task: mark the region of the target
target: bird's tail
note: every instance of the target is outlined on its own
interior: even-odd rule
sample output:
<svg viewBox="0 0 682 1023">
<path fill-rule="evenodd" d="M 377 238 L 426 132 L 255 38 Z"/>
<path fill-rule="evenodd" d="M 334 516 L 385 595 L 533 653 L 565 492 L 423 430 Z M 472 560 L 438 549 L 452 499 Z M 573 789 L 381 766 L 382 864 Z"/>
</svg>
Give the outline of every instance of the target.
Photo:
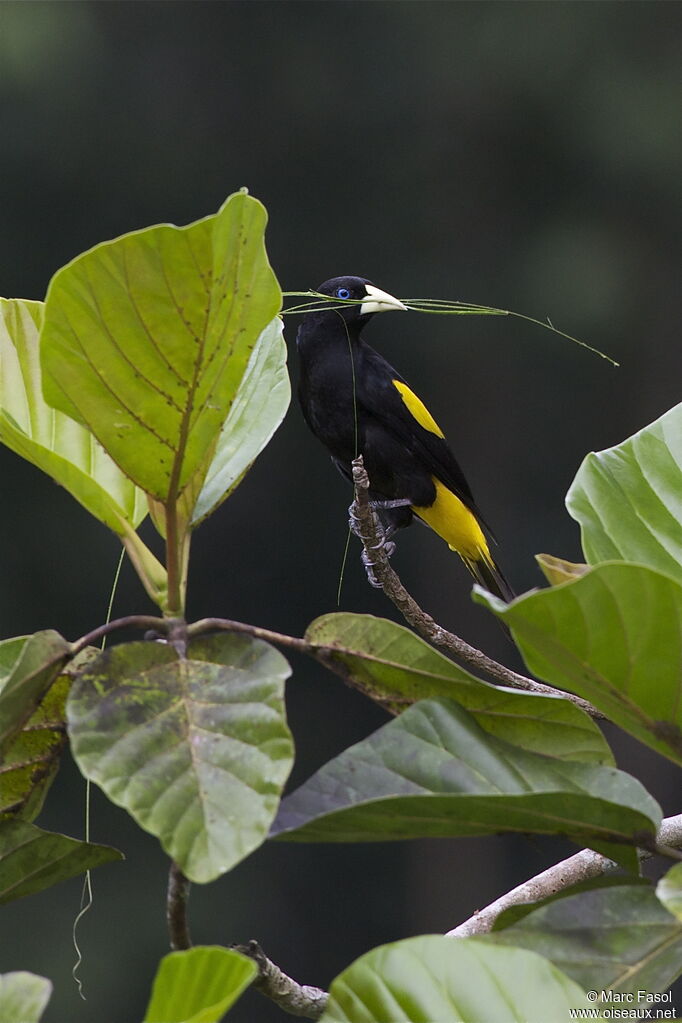
<svg viewBox="0 0 682 1023">
<path fill-rule="evenodd" d="M 499 597 L 507 603 L 514 599 L 515 595 L 511 587 L 502 573 L 489 555 L 486 557 L 486 551 L 480 551 L 480 557 L 475 560 L 460 553 L 461 558 L 476 581 L 490 592 Z"/>
</svg>

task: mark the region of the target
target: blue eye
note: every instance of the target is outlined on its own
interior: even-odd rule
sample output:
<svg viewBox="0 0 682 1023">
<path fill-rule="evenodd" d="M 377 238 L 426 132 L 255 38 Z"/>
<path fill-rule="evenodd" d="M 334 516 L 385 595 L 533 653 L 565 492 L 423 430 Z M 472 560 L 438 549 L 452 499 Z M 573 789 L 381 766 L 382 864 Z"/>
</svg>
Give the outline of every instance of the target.
<svg viewBox="0 0 682 1023">
<path fill-rule="evenodd" d="M 346 300 L 350 298 L 350 291 L 346 288 L 341 287 L 336 290 L 336 295 L 339 299 Z"/>
</svg>

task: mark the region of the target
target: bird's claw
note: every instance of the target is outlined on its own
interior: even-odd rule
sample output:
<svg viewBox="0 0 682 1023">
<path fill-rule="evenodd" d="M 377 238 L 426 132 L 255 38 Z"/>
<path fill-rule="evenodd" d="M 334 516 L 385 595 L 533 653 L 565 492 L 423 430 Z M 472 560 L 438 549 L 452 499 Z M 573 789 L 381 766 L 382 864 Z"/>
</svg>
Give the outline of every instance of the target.
<svg viewBox="0 0 682 1023">
<path fill-rule="evenodd" d="M 368 582 L 373 588 L 380 589 L 382 588 L 382 584 L 377 576 L 375 567 L 371 560 L 367 551 L 363 549 L 361 556 L 361 559 L 367 575 Z"/>
</svg>

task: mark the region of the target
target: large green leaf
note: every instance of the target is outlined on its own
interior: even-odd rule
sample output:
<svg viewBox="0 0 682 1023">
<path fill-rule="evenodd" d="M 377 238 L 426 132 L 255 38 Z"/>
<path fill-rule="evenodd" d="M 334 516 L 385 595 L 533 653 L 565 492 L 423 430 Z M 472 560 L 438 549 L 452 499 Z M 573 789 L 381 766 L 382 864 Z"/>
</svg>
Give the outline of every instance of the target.
<svg viewBox="0 0 682 1023">
<path fill-rule="evenodd" d="M 349 842 L 492 834 L 507 831 L 565 834 L 635 869 L 636 852 L 622 843 L 651 842 L 660 820 L 660 808 L 635 779 L 612 768 L 574 762 L 563 762 L 522 750 L 487 734 L 463 708 L 451 701 L 421 701 L 369 737 L 333 759 L 283 801 L 273 829 L 273 836 L 295 841 Z"/>
<path fill-rule="evenodd" d="M 227 1011 L 254 979 L 258 972 L 256 964 L 249 958 L 233 950 L 215 946 L 198 946 L 186 951 L 168 953 L 161 961 L 154 982 L 151 998 L 143 1023 L 218 1023 Z"/>
<path fill-rule="evenodd" d="M 569 701 L 549 695 L 533 694 L 491 685 L 476 678 L 406 628 L 384 619 L 352 613 L 326 614 L 313 621 L 306 632 L 306 638 L 336 669 L 340 668 L 373 698 L 395 709 L 428 697 L 443 697 L 453 699 L 468 710 L 484 730 L 522 748 L 562 759 L 613 763 L 612 754 L 598 727 L 586 714 Z"/>
<path fill-rule="evenodd" d="M 475 598 L 488 606 L 510 627 L 531 671 L 553 684 L 576 692 L 598 707 L 606 716 L 646 744 L 682 764 L 682 586 L 669 577 L 645 566 L 606 562 L 576 580 L 524 596 L 507 606 L 479 589 Z"/>
<path fill-rule="evenodd" d="M 52 984 L 48 979 L 23 971 L 18 971 L 0 975 L 0 1023 L 38 1023 L 49 1000 L 52 992 Z"/>
<path fill-rule="evenodd" d="M 68 659 L 71 646 L 54 630 L 44 630 L 27 637 L 18 637 L 0 642 L 0 753 L 28 720 Z"/>
<path fill-rule="evenodd" d="M 192 521 L 193 526 L 207 516 L 234 490 L 249 467 L 268 442 L 284 417 L 290 401 L 290 386 L 286 363 L 287 349 L 283 338 L 281 320 L 277 317 L 262 331 L 254 348 L 235 398 L 221 431 L 216 450 L 194 509 Z"/>
<path fill-rule="evenodd" d="M 0 905 L 43 890 L 59 882 L 109 862 L 123 859 L 122 853 L 112 847 L 78 841 L 63 835 L 44 831 L 25 821 L 8 819 L 0 821 Z"/>
<path fill-rule="evenodd" d="M 617 447 L 587 455 L 567 495 L 567 506 L 570 514 L 580 523 L 583 549 L 589 562 L 593 564 L 609 560 L 622 560 L 649 565 L 682 581 L 682 403 Z"/>
<path fill-rule="evenodd" d="M 41 343 L 45 396 L 49 403 L 87 426 L 129 478 L 159 501 L 173 499 L 208 469 L 220 433 L 259 335 L 280 309 L 281 293 L 267 259 L 263 239 L 266 217 L 264 206 L 243 191 L 230 196 L 217 214 L 182 228 L 164 224 L 128 234 L 82 254 L 55 274 L 48 289 Z"/>
<path fill-rule="evenodd" d="M 63 486 L 93 515 L 120 535 L 124 530 L 124 522 L 135 528 L 147 514 L 146 497 L 119 469 L 88 429 L 48 405 L 43 397 L 41 368 L 39 358 L 39 332 L 43 317 L 43 304 L 39 302 L 0 299 L 0 441 L 52 477 Z"/>
<path fill-rule="evenodd" d="M 149 642 L 124 643 L 107 651 L 75 681 L 66 707 L 73 753 L 83 773 L 101 786 L 113 802 L 126 808 L 143 828 L 158 837 L 163 847 L 192 881 L 206 882 L 217 878 L 263 842 L 278 806 L 280 794 L 292 764 L 293 748 L 283 705 L 284 682 L 290 666 L 276 650 L 264 642 L 237 635 L 219 634 L 190 642 L 186 659 L 181 659 L 171 646 Z"/>
<path fill-rule="evenodd" d="M 646 883 L 634 884 L 622 878 L 601 880 L 546 899 L 509 926 L 504 924 L 515 917 L 504 914 L 498 919 L 495 931 L 482 940 L 536 951 L 547 958 L 585 989 L 633 993 L 666 992 L 682 970 L 682 924 L 659 903 L 652 887 Z M 644 996 L 633 1004 L 640 1007 L 649 1004 Z"/>
<path fill-rule="evenodd" d="M 476 939 L 455 940 L 438 935 L 425 935 L 378 947 L 358 959 L 332 982 L 329 1002 L 320 1023 L 520 1023 L 567 1023 L 573 1010 L 589 1011 L 590 1005 L 584 992 L 545 958 L 522 949 L 500 948 Z"/>
</svg>

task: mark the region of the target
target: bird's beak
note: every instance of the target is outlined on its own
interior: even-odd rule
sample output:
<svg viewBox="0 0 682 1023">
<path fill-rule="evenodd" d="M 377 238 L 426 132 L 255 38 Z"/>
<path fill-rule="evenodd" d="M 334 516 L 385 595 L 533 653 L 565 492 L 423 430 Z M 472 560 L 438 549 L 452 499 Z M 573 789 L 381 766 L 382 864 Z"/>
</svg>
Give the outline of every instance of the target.
<svg viewBox="0 0 682 1023">
<path fill-rule="evenodd" d="M 407 307 L 401 301 L 371 284 L 366 284 L 365 287 L 367 298 L 360 306 L 360 315 L 366 315 L 381 312 L 395 310 L 400 310 L 407 311 Z"/>
</svg>

